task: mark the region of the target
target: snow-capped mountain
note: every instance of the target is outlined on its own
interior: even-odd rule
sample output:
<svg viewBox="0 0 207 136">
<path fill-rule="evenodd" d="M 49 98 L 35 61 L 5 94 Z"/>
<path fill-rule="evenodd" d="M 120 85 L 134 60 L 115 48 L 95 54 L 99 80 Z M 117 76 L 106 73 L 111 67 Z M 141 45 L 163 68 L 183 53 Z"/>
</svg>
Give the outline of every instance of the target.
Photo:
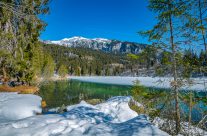
<svg viewBox="0 0 207 136">
<path fill-rule="evenodd" d="M 120 53 L 132 53 L 137 54 L 141 52 L 146 46 L 146 44 L 142 44 L 131 42 L 124 42 L 116 40 L 111 40 L 102 38 L 98 38 L 90 39 L 82 37 L 73 37 L 71 38 L 65 38 L 61 40 L 57 41 L 49 41 L 51 40 L 43 41 L 43 42 L 47 44 L 55 44 L 68 47 L 79 47 L 90 48 L 96 50 L 100 50 L 105 52 Z"/>
</svg>

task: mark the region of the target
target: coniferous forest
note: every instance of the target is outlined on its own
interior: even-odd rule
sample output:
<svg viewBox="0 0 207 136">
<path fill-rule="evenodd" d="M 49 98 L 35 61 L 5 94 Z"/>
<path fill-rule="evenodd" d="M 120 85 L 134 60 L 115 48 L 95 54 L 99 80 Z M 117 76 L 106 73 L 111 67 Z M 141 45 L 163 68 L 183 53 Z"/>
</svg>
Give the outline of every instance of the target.
<svg viewBox="0 0 207 136">
<path fill-rule="evenodd" d="M 171 76 L 169 73 L 171 69 L 169 66 L 172 60 L 170 52 L 161 49 L 152 45 L 150 45 L 144 49 L 142 53 L 136 54 L 122 54 L 106 53 L 102 51 L 93 50 L 93 49 L 77 47 L 75 49 L 74 47 L 70 48 L 62 46 L 56 45 L 51 45 L 44 44 L 43 47 L 44 52 L 47 52 L 51 57 L 52 55 L 53 60 L 52 64 L 55 63 L 55 72 L 58 73 L 58 69 L 62 66 L 66 69 L 66 73 L 70 75 L 84 76 L 84 75 L 121 76 L 130 76 L 128 75 L 135 76 Z M 183 76 L 188 77 L 192 76 L 195 77 L 201 77 L 205 76 L 206 71 L 205 66 L 206 68 L 206 56 L 204 51 L 197 53 L 193 50 L 188 49 L 180 53 L 180 59 L 183 62 L 180 62 L 179 71 Z"/>
<path fill-rule="evenodd" d="M 84 48 L 69 48 L 52 45 L 42 45 L 38 38 L 41 32 L 46 27 L 46 23 L 39 18 L 40 15 L 49 13 L 48 0 L 44 1 L 37 1 L 34 5 L 32 1 L 25 2 L 1 1 L 1 46 L 0 55 L 2 80 L 7 81 L 13 79 L 27 83 L 30 83 L 40 77 L 51 77 L 54 73 L 58 73 L 58 69 L 61 68 L 65 69 L 64 75 L 68 74 L 71 75 L 130 75 L 134 76 L 139 75 L 146 75 L 155 76 L 159 75 L 164 76 L 170 76 L 171 64 L 173 61 L 172 53 L 169 48 L 160 47 L 168 44 L 165 42 L 155 43 L 146 47 L 143 52 L 136 54 L 121 54 L 105 53 L 100 51 L 96 51 Z M 185 44 L 202 44 L 205 39 L 204 33 L 205 29 L 204 25 L 199 24 L 200 18 L 195 18 L 191 12 L 192 6 L 197 6 L 197 3 L 193 2 L 181 2 L 180 5 L 183 9 L 180 11 L 173 11 L 173 14 L 176 14 L 176 21 L 182 16 L 185 16 L 185 24 L 178 23 L 181 26 L 175 26 L 179 31 L 186 30 L 185 33 L 181 34 L 177 42 L 182 45 Z M 187 77 L 193 76 L 204 76 L 206 72 L 206 55 L 205 50 L 198 52 L 193 48 L 177 50 L 175 56 L 179 63 L 179 68 L 178 72 Z M 166 17 L 161 18 L 161 24 L 157 24 L 154 29 L 145 33 L 141 32 L 143 36 L 150 32 L 151 39 L 157 39 L 161 40 L 161 34 L 166 31 L 167 33 L 167 24 L 161 25 Z M 158 7 L 154 8 L 156 2 L 152 1 L 150 7 L 152 10 L 159 11 Z M 206 7 L 198 7 L 198 10 L 204 10 Z M 204 21 L 205 15 L 204 13 L 200 15 Z M 166 11 L 162 11 L 164 15 Z M 182 39 L 182 43 L 178 41 Z"/>
</svg>

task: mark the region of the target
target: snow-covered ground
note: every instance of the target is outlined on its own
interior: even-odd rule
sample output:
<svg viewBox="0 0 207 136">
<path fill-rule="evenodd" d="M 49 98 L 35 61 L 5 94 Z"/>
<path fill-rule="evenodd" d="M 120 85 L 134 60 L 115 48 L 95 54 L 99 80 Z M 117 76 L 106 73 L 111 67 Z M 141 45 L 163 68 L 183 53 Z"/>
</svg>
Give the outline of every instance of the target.
<svg viewBox="0 0 207 136">
<path fill-rule="evenodd" d="M 8 93 L 0 93 L 0 122 L 7 122 L 9 121 L 21 119 L 35 115 L 36 113 L 40 113 L 42 112 L 41 105 L 41 97 L 34 95 L 26 94 Z"/>
<path fill-rule="evenodd" d="M 191 125 L 190 127 L 188 122 L 181 122 L 181 129 L 180 133 L 184 135 L 195 136 L 207 136 L 207 131 L 204 130 L 198 127 L 194 126 Z M 163 119 L 159 117 L 156 117 L 153 121 L 152 123 L 156 126 L 165 130 L 169 132 L 169 131 L 173 131 L 175 128 L 175 121 L 166 119 Z M 183 135 L 178 135 L 181 136 Z"/>
<path fill-rule="evenodd" d="M 101 136 L 150 136 L 154 135 L 161 136 L 167 136 L 168 134 L 160 130 L 154 126 L 150 123 L 145 115 L 137 115 L 137 113 L 131 110 L 128 105 L 131 97 L 123 97 L 121 96 L 112 98 L 105 102 L 94 106 L 86 103 L 84 101 L 79 104 L 70 106 L 67 107 L 68 112 L 61 114 L 56 114 L 38 115 L 15 121 L 0 123 L 0 135 L 3 136 L 32 136 L 66 135 L 77 136 L 85 135 L 92 136 L 96 135 Z M 2 106 L 4 109 L 4 104 L 7 104 L 6 108 L 9 115 L 9 111 L 13 112 L 13 110 L 19 111 L 19 115 L 24 114 L 23 110 L 27 113 L 28 109 L 21 107 L 26 107 L 29 105 L 25 105 L 28 101 L 31 105 L 31 107 L 36 106 L 36 100 L 31 103 L 30 99 L 36 99 L 36 96 L 28 95 L 19 95 L 2 94 L 3 101 L 1 98 L 1 103 L 4 103 L 0 108 L 3 112 Z M 12 104 L 9 104 L 8 100 L 13 101 Z M 10 117 L 14 117 L 12 114 Z M 10 97 L 8 99 L 7 95 Z M 16 107 L 14 106 L 16 102 Z M 25 114 L 29 116 L 30 114 Z M 21 104 L 19 103 L 21 100 Z M 17 116 L 16 114 L 13 115 Z"/>
<path fill-rule="evenodd" d="M 109 84 L 126 85 L 133 85 L 136 80 L 139 80 L 141 85 L 147 86 L 148 87 L 165 88 L 169 88 L 171 87 L 170 84 L 173 79 L 174 78 L 162 77 L 129 77 L 111 76 L 70 76 L 69 79 L 73 79 L 86 82 L 102 83 Z M 189 86 L 187 85 L 182 87 L 182 89 L 191 90 L 189 89 L 194 90 L 203 91 L 207 89 L 207 79 L 205 78 L 191 78 L 191 80 L 195 83 L 191 86 Z M 206 82 L 205 84 L 203 83 Z"/>
</svg>

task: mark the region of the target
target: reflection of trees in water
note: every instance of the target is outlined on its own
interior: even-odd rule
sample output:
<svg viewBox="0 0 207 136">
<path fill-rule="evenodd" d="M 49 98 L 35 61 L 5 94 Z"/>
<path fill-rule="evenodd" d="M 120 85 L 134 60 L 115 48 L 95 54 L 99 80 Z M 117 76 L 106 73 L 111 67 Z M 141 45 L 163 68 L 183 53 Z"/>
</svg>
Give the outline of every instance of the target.
<svg viewBox="0 0 207 136">
<path fill-rule="evenodd" d="M 129 95 L 130 90 L 130 86 L 110 85 L 100 84 L 83 82 L 71 80 L 69 81 L 61 81 L 49 82 L 42 84 L 41 88 L 40 89 L 40 95 L 47 103 L 48 107 L 58 107 L 62 105 L 63 104 L 67 105 L 76 104 L 80 102 L 81 100 L 100 99 L 106 100 L 107 99 L 113 96 L 124 95 Z"/>
</svg>

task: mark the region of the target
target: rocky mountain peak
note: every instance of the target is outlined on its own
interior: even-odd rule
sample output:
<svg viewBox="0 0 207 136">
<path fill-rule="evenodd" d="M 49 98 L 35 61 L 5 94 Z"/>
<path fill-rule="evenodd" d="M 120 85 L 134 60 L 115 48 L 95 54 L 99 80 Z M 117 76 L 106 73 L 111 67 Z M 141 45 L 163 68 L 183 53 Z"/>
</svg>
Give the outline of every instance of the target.
<svg viewBox="0 0 207 136">
<path fill-rule="evenodd" d="M 68 47 L 73 47 L 73 48 L 77 47 L 90 48 L 96 50 L 100 50 L 105 52 L 114 53 L 130 53 L 137 54 L 141 52 L 147 45 L 145 44 L 141 44 L 133 42 L 124 42 L 116 40 L 111 40 L 103 38 L 94 38 L 92 39 L 86 38 L 79 36 L 74 36 L 76 37 L 67 38 L 61 39 L 63 40 L 54 41 L 46 40 L 48 41 L 43 41 L 44 43 L 49 44 L 55 44 Z"/>
</svg>

